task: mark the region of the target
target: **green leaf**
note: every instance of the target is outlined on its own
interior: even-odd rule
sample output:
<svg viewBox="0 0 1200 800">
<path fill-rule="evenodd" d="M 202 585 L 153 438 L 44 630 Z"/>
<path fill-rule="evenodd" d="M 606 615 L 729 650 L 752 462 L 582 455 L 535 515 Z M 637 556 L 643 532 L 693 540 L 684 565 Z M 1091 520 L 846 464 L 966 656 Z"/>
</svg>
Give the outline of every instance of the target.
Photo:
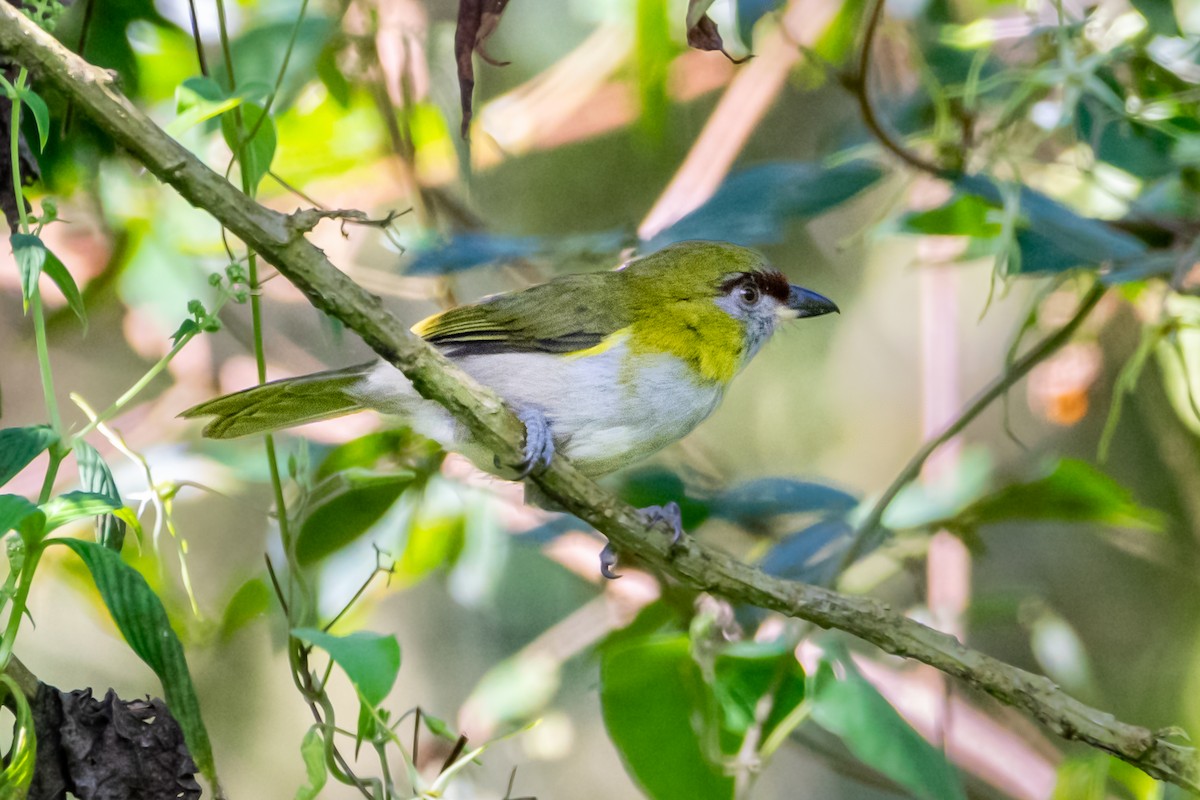
<svg viewBox="0 0 1200 800">
<path fill-rule="evenodd" d="M 171 336 L 172 346 L 178 345 L 181 339 L 186 336 L 195 334 L 200 332 L 200 328 L 195 319 L 186 319 L 181 323 L 179 327 Z"/>
<path fill-rule="evenodd" d="M 47 250 L 42 269 L 61 291 L 69 306 L 83 325 L 86 333 L 88 323 L 84 302 L 79 289 L 71 273 L 56 255 L 51 251 Z"/>
<path fill-rule="evenodd" d="M 221 119 L 221 126 L 223 137 L 230 148 L 239 159 L 241 168 L 251 189 L 255 188 L 270 168 L 276 147 L 276 134 L 274 122 L 269 116 L 264 116 L 264 108 L 258 104 L 246 102 L 241 105 L 241 130 L 237 124 L 237 115 L 225 114 Z M 253 133 L 253 138 L 243 144 L 242 137 Z"/>
<path fill-rule="evenodd" d="M 421 716 L 422 721 L 430 733 L 445 740 L 453 742 L 458 740 L 459 735 L 453 731 L 447 722 L 438 717 L 434 716 L 422 711 Z"/>
<path fill-rule="evenodd" d="M 220 638 L 227 641 L 232 635 L 255 619 L 266 613 L 270 607 L 271 591 L 262 578 L 252 578 L 244 583 L 234 594 L 226 606 L 220 626 Z"/>
<path fill-rule="evenodd" d="M 319 726 L 313 725 L 308 731 L 303 738 L 301 746 L 301 754 L 306 768 L 307 784 L 299 788 L 295 796 L 295 800 L 315 800 L 327 782 L 328 775 L 327 770 L 325 745 Z"/>
<path fill-rule="evenodd" d="M 300 565 L 310 564 L 353 542 L 371 528 L 388 510 L 402 493 L 414 480 L 414 473 L 410 471 L 380 473 L 362 469 L 351 469 L 333 475 L 321 482 L 312 492 L 303 508 L 296 538 L 296 555 Z"/>
<path fill-rule="evenodd" d="M 311 628 L 297 628 L 292 631 L 292 635 L 301 640 L 325 650 L 345 672 L 364 700 L 374 706 L 382 702 L 390 691 L 396 679 L 401 661 L 400 647 L 394 636 L 386 636 L 365 631 L 360 631 L 344 636 L 338 636 Z"/>
<path fill-rule="evenodd" d="M 0 675 L 0 680 L 16 708 L 11 747 L 4 760 L 4 767 L 0 774 L 0 800 L 25 800 L 35 772 L 37 743 L 35 724 L 30 704 L 17 684 L 9 675 Z"/>
<path fill-rule="evenodd" d="M 57 539 L 52 542 L 66 546 L 75 552 L 88 568 L 106 606 L 122 635 L 136 655 L 155 672 L 161 682 L 166 703 L 180 725 L 193 760 L 211 784 L 216 784 L 215 766 L 208 734 L 202 719 L 199 703 L 180 641 L 170 625 L 163 605 L 141 574 L 123 561 L 117 553 L 98 544 L 77 539 Z"/>
<path fill-rule="evenodd" d="M 59 440 L 57 433 L 48 426 L 39 425 L 23 427 L 0 429 L 0 486 L 4 485 L 19 473 L 40 454 Z"/>
<path fill-rule="evenodd" d="M 1085 462 L 1073 459 L 1062 459 L 1045 476 L 1028 482 L 1014 483 L 976 501 L 946 523 L 948 528 L 972 530 L 984 525 L 1013 520 L 1046 520 L 1097 523 L 1110 526 L 1160 530 L 1164 522 L 1161 514 L 1134 502 L 1130 493 L 1111 478 Z"/>
<path fill-rule="evenodd" d="M 822 727 L 841 738 L 851 751 L 866 764 L 891 778 L 921 800 L 965 800 L 966 796 L 958 776 L 942 754 L 908 725 L 895 710 L 861 675 L 848 658 L 832 661 L 827 657 L 820 662 L 817 672 L 810 678 L 809 695 L 812 702 L 812 718 Z"/>
<path fill-rule="evenodd" d="M 629 773 L 653 800 L 715 800 L 734 797 L 734 781 L 706 758 L 701 748 L 701 738 L 693 726 L 708 704 L 707 692 L 698 668 L 690 655 L 690 645 L 686 636 L 674 634 L 621 643 L 603 651 L 600 669 L 600 695 L 606 728 Z"/>
<path fill-rule="evenodd" d="M 900 230 L 910 233 L 926 235 L 953 235 L 983 238 L 991 238 L 1000 235 L 1003 226 L 992 219 L 1000 210 L 976 195 L 959 194 L 943 206 L 925 211 L 907 214 L 900 218 Z"/>
<path fill-rule="evenodd" d="M 21 94 L 21 100 L 30 110 L 34 118 L 38 132 L 40 145 L 40 150 L 44 151 L 47 143 L 50 126 L 49 112 L 46 103 L 40 96 L 30 89 L 25 89 Z"/>
<path fill-rule="evenodd" d="M 1 494 L 0 499 L 0 535 L 4 534 L 11 530 L 19 530 L 24 522 L 37 514 L 41 513 L 40 509 L 33 503 L 22 496 L 10 494 Z"/>
<path fill-rule="evenodd" d="M 81 518 L 111 513 L 122 509 L 123 505 L 119 499 L 103 494 L 87 491 L 75 491 L 55 497 L 45 503 L 42 508 L 46 516 L 46 532 L 50 531 Z"/>
<path fill-rule="evenodd" d="M 98 451 L 86 441 L 78 441 L 75 446 L 75 454 L 80 476 L 81 484 L 84 490 L 115 500 L 119 504 L 123 504 L 110 469 Z M 119 552 L 123 544 L 126 531 L 125 523 L 112 514 L 104 514 L 97 521 L 97 541 L 109 548 Z"/>
<path fill-rule="evenodd" d="M 15 233 L 9 236 L 13 254 L 17 263 L 21 281 L 23 298 L 25 302 L 25 309 L 28 310 L 28 301 L 32 298 L 49 252 L 40 238 L 31 234 Z"/>
<path fill-rule="evenodd" d="M 818 38 L 813 48 L 814 53 L 830 66 L 839 67 L 843 65 L 854 50 L 856 38 L 861 27 L 861 21 L 866 5 L 865 0 L 843 0 L 836 15 Z"/>
<path fill-rule="evenodd" d="M 728 755 L 736 754 L 746 734 L 756 722 L 760 704 L 764 697 L 770 697 L 770 709 L 762 724 L 760 742 L 765 741 L 775 729 L 805 698 L 805 672 L 794 656 L 794 645 L 786 639 L 774 642 L 737 642 L 721 650 L 714 659 L 712 688 L 720 710 L 723 730 L 731 735 L 732 748 L 723 748 Z"/>
</svg>

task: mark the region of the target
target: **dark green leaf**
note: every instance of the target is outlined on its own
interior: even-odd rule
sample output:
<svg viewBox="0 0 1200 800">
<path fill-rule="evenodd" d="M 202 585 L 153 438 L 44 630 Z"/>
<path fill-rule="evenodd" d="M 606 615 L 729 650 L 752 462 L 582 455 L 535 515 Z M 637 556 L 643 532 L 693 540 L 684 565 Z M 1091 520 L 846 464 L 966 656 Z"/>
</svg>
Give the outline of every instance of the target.
<svg viewBox="0 0 1200 800">
<path fill-rule="evenodd" d="M 834 578 L 854 534 L 853 528 L 842 518 L 819 521 L 804 529 L 784 537 L 768 551 L 758 565 L 766 573 L 787 579 L 821 585 L 829 585 Z M 866 555 L 869 550 L 863 547 L 862 555 Z"/>
<path fill-rule="evenodd" d="M 327 781 L 327 771 L 325 745 L 319 726 L 313 725 L 302 739 L 301 752 L 306 771 L 307 783 L 298 790 L 295 796 L 295 800 L 315 800 L 321 792 Z"/>
<path fill-rule="evenodd" d="M 1152 32 L 1164 36 L 1180 36 L 1179 24 L 1176 19 L 1174 4 L 1169 0 L 1132 0 L 1133 7 L 1145 17 Z"/>
<path fill-rule="evenodd" d="M 75 491 L 52 498 L 43 505 L 42 509 L 46 516 L 46 528 L 47 532 L 84 517 L 108 514 L 124 507 L 119 499 L 103 494 L 87 491 Z"/>
<path fill-rule="evenodd" d="M 378 473 L 361 469 L 350 469 L 333 475 L 323 481 L 313 490 L 302 512 L 296 540 L 296 554 L 300 564 L 310 564 L 330 554 L 352 542 L 362 535 L 384 515 L 405 489 L 413 483 L 415 474 L 409 471 L 385 473 Z"/>
<path fill-rule="evenodd" d="M 122 635 L 133 650 L 159 677 L 167 704 L 181 727 L 192 758 L 210 783 L 216 784 L 215 767 L 208 735 L 180 641 L 171 627 L 162 604 L 140 573 L 122 561 L 117 553 L 98 544 L 77 539 L 55 539 L 52 543 L 61 543 L 75 552 L 87 566 L 105 604 Z"/>
<path fill-rule="evenodd" d="M 1118 527 L 1161 529 L 1163 523 L 1162 514 L 1135 503 L 1129 492 L 1111 478 L 1085 462 L 1064 458 L 1045 476 L 1028 482 L 1014 483 L 976 501 L 945 524 L 953 530 L 973 530 L 981 526 L 1012 520 L 1051 520 L 1067 522 L 1087 522 Z"/>
<path fill-rule="evenodd" d="M 815 675 L 811 676 L 809 695 L 812 705 L 812 718 L 822 727 L 841 738 L 850 750 L 867 765 L 883 773 L 922 800 L 965 800 L 966 796 L 958 776 L 940 751 L 933 747 L 906 723 L 889 703 L 860 674 L 848 658 L 831 661 L 827 657 L 822 659 Z"/>
<path fill-rule="evenodd" d="M 19 530 L 22 524 L 28 519 L 41 512 L 35 504 L 22 496 L 10 494 L 1 494 L 0 499 L 0 535 L 4 534 L 11 530 Z"/>
<path fill-rule="evenodd" d="M 182 93 L 177 93 L 177 112 L 185 110 L 187 106 L 180 106 L 181 101 L 186 103 L 193 97 L 211 102 L 218 102 L 227 98 L 227 94 L 221 85 L 211 78 L 206 76 L 193 76 L 183 81 L 180 85 Z"/>
<path fill-rule="evenodd" d="M 900 219 L 900 229 L 906 232 L 927 235 L 955 235 L 982 238 L 991 238 L 1001 233 L 1002 225 L 988 219 L 997 213 L 997 208 L 976 195 L 959 194 L 947 203 L 937 208 L 905 215 Z"/>
<path fill-rule="evenodd" d="M 364 700 L 375 707 L 384 700 L 394 685 L 401 663 L 400 647 L 394 636 L 386 636 L 365 631 L 360 631 L 344 636 L 337 636 L 312 628 L 297 628 L 292 631 L 292 635 L 301 640 L 325 650 L 330 656 L 345 672 Z"/>
<path fill-rule="evenodd" d="M 15 233 L 9 236 L 13 254 L 17 263 L 22 285 L 22 295 L 25 301 L 25 307 L 28 308 L 28 301 L 32 298 L 49 252 L 40 238 L 31 234 Z"/>
<path fill-rule="evenodd" d="M 693 239 L 723 240 L 746 246 L 778 242 L 782 237 L 786 220 L 817 216 L 848 200 L 878 181 L 885 174 L 877 164 L 860 160 L 830 168 L 814 163 L 777 162 L 761 165 L 730 175 L 707 202 L 646 243 L 643 251 L 652 252 L 672 243 Z"/>
<path fill-rule="evenodd" d="M 32 90 L 26 88 L 21 94 L 21 99 L 31 112 L 35 121 L 39 137 L 40 149 L 44 151 L 47 143 L 50 126 L 49 110 L 44 100 Z"/>
<path fill-rule="evenodd" d="M 858 499 L 844 491 L 824 484 L 783 478 L 764 478 L 747 482 L 717 495 L 710 502 L 711 513 L 715 516 L 745 523 L 762 518 L 795 513 L 846 513 L 858 505 Z"/>
<path fill-rule="evenodd" d="M 273 120 L 268 116 L 264 117 L 264 111 L 261 105 L 246 102 L 240 106 L 241 129 L 237 126 L 238 115 L 227 113 L 220 118 L 223 137 L 230 148 L 238 157 L 241 168 L 251 188 L 255 188 L 270 168 L 276 148 L 276 133 Z M 252 133 L 254 137 L 243 143 L 242 137 Z"/>
<path fill-rule="evenodd" d="M 19 473 L 41 453 L 58 441 L 58 436 L 51 427 L 39 426 L 0 429 L 0 485 L 4 485 Z"/>
<path fill-rule="evenodd" d="M 1022 253 L 1018 270 L 1022 273 L 1058 272 L 1077 267 L 1119 266 L 1143 257 L 1147 250 L 1146 245 L 1135 237 L 1108 225 L 1100 220 L 1081 216 L 1048 197 L 1022 185 L 1018 188 L 1021 220 L 1016 239 Z M 991 178 L 979 175 L 969 175 L 957 179 L 957 188 L 962 192 L 975 195 L 996 206 L 1003 206 L 1005 198 L 999 184 Z"/>
<path fill-rule="evenodd" d="M 679 505 L 682 514 L 683 526 L 686 530 L 693 530 L 705 521 L 710 515 L 708 504 L 703 500 L 689 497 L 683 481 L 676 473 L 661 467 L 648 467 L 634 470 L 626 474 L 622 485 L 618 493 L 622 500 L 638 508 L 675 502 Z"/>
<path fill-rule="evenodd" d="M 325 48 L 315 63 L 315 68 L 317 75 L 333 100 L 343 108 L 348 108 L 351 100 L 351 92 L 350 85 L 337 62 L 337 48 Z"/>
<path fill-rule="evenodd" d="M 682 635 L 667 635 L 620 643 L 603 651 L 600 670 L 600 695 L 606 728 L 627 769 L 648 795 L 656 800 L 715 800 L 734 797 L 733 780 L 706 758 L 701 749 L 702 737 L 692 726 L 708 704 L 707 693 L 699 670 L 691 656 L 688 638 Z"/>
<path fill-rule="evenodd" d="M 273 107 L 281 112 L 287 109 L 301 90 L 315 75 L 314 67 L 322 51 L 329 45 L 339 29 L 335 19 L 310 13 L 300 20 L 298 31 L 294 20 L 271 22 L 246 30 L 232 41 L 233 72 L 237 76 L 239 94 L 244 93 L 252 83 L 273 87 L 294 33 L 295 40 L 287 70 Z M 213 69 L 213 76 L 221 86 L 229 86 L 228 75 L 224 64 L 220 63 Z"/>
<path fill-rule="evenodd" d="M 186 319 L 181 324 L 177 330 L 171 335 L 172 346 L 178 345 L 179 341 L 185 337 L 200 332 L 199 324 L 193 319 Z"/>
<path fill-rule="evenodd" d="M 85 441 L 77 441 L 75 448 L 75 454 L 80 476 L 81 485 L 84 490 L 110 498 L 121 504 L 121 499 L 110 469 L 98 451 Z M 121 550 L 126 530 L 125 523 L 112 514 L 104 514 L 97 521 L 97 541 L 115 551 Z"/>
</svg>

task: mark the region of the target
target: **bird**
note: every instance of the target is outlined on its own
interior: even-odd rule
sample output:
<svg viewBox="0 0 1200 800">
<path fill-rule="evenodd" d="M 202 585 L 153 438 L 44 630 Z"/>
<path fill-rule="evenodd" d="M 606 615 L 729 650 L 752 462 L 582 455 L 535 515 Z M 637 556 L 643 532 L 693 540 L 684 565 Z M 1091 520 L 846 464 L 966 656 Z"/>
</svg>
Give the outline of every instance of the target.
<svg viewBox="0 0 1200 800">
<path fill-rule="evenodd" d="M 514 465 L 499 465 L 440 404 L 420 396 L 405 376 L 391 364 L 380 361 L 269 382 L 202 403 L 180 413 L 183 418 L 211 417 L 201 432 L 206 438 L 225 439 L 264 433 L 367 409 L 403 419 L 414 431 L 466 456 L 484 470 L 508 479 L 521 479 L 544 467 L 560 452 L 587 476 L 598 477 L 637 462 L 687 435 L 716 409 L 731 381 L 754 357 L 783 322 L 838 312 L 837 304 L 820 294 L 792 283 L 755 250 L 724 242 L 695 240 L 672 244 L 608 271 L 563 275 L 544 283 L 445 310 L 413 325 L 412 330 L 480 383 L 496 391 L 525 425 L 524 460 Z M 666 525 L 676 541 L 682 534 L 681 513 L 676 503 L 640 509 L 648 523 Z M 611 578 L 616 556 L 607 547 L 601 558 L 601 573 Z M 527 485 L 526 502 L 540 504 Z"/>
</svg>

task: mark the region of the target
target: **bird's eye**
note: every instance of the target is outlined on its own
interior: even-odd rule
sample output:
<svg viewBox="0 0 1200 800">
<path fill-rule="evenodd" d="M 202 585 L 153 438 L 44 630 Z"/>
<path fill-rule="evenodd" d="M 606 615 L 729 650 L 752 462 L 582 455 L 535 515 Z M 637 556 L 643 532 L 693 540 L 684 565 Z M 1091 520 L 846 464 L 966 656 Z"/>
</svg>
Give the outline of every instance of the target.
<svg viewBox="0 0 1200 800">
<path fill-rule="evenodd" d="M 741 287 L 739 291 L 739 297 L 742 303 L 748 306 L 753 306 L 760 300 L 760 291 L 753 285 L 748 284 Z"/>
</svg>

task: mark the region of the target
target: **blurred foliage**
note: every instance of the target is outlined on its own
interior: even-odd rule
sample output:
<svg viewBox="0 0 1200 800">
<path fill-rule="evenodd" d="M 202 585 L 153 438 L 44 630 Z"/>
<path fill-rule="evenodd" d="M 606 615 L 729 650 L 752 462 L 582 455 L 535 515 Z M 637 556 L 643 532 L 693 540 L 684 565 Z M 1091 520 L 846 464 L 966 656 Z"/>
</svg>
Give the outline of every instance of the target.
<svg viewBox="0 0 1200 800">
<path fill-rule="evenodd" d="M 190 150 L 273 207 L 356 207 L 385 225 L 323 224 L 312 236 L 347 272 L 414 320 L 438 307 L 701 237 L 760 247 L 796 280 L 831 289 L 846 312 L 836 333 L 815 331 L 765 354 L 730 393 L 729 409 L 682 446 L 610 482 L 633 505 L 680 504 L 685 527 L 778 577 L 876 594 L 929 620 L 922 558 L 938 530 L 958 535 L 974 553 L 970 643 L 1049 676 L 1077 696 L 1152 727 L 1195 722 L 1196 587 L 1200 341 L 1195 268 L 1200 239 L 1200 18 L 1190 3 L 931 0 L 889 9 L 865 61 L 859 48 L 880 7 L 866 0 L 571 3 L 341 3 L 198 5 L 198 43 L 184 2 L 92 0 L 38 14 L 61 40 L 117 75 L 120 88 Z M 157 676 L 201 768 L 242 763 L 231 785 L 288 777 L 303 798 L 351 784 L 376 797 L 496 794 L 512 762 L 533 775 L 541 797 L 629 796 L 606 771 L 619 756 L 640 792 L 656 798 L 791 796 L 801 780 L 819 797 L 870 797 L 875 784 L 921 799 L 975 796 L 987 770 L 969 761 L 952 765 L 885 700 L 840 641 L 664 584 L 638 594 L 595 584 L 595 543 L 569 515 L 532 516 L 393 420 L 371 431 L 339 424 L 278 439 L 286 479 L 275 489 L 258 443 L 199 443 L 172 416 L 195 400 L 252 380 L 247 362 L 273 374 L 356 362 L 363 348 L 304 305 L 204 214 L 159 185 L 60 98 L 6 68 L 2 95 L 21 117 L 5 138 L 35 154 L 43 182 L 0 189 L 14 216 L 3 322 L 5 427 L 0 430 L 0 514 L 10 572 L 0 592 L 11 618 L 0 651 L 8 658 L 45 545 L 63 540 L 88 567 L 45 561 L 104 613 Z M 944 356 L 978 386 L 1034 336 L 1061 327 L 1075 298 L 1093 284 L 1114 288 L 1068 347 L 1046 356 L 1004 411 L 1023 448 L 985 416 L 947 469 L 901 488 L 873 531 L 862 528 L 888 475 L 918 437 L 915 374 Z M 1057 777 L 1054 798 L 1171 796 L 1159 783 L 1109 757 L 1037 746 Z M 986 310 L 921 353 L 909 330 L 953 311 L 917 299 L 912 261 L 959 270 L 964 317 Z M 245 705 L 262 686 L 290 685 L 321 723 L 282 742 L 258 735 Z M 277 649 L 264 685 L 244 648 L 265 618 Z M 34 376 L 53 377 L 84 414 L 41 404 Z M 33 746 L 18 741 L 0 789 L 27 783 Z M 815 731 L 837 746 L 811 750 L 829 771 L 796 756 Z M 482 749 L 512 733 L 500 756 L 477 766 Z M 739 90 L 740 69 L 776 76 Z M 712 48 L 760 57 L 736 68 Z M 592 747 L 599 713 L 612 747 Z M 1025 742 L 997 712 L 998 737 Z M 94 516 L 96 544 L 75 537 Z M 114 398 L 96 414 L 82 397 Z M 678 173 L 687 200 L 665 191 Z"/>
</svg>

